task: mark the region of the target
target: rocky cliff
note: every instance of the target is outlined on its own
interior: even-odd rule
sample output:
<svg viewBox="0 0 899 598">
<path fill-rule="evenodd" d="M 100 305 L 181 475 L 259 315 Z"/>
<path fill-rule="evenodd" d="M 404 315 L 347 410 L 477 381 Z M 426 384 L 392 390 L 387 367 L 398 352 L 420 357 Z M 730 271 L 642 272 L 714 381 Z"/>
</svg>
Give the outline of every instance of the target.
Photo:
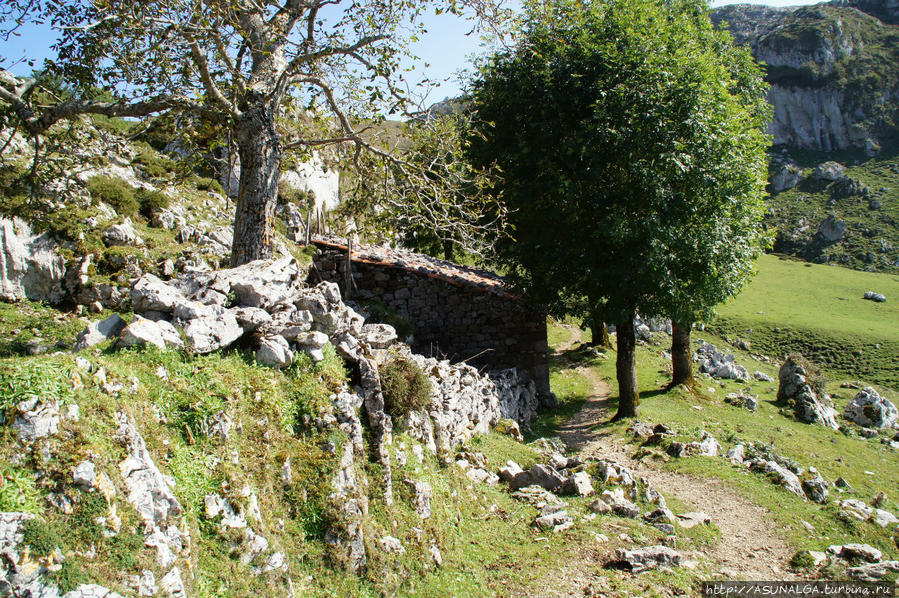
<svg viewBox="0 0 899 598">
<path fill-rule="evenodd" d="M 862 150 L 869 155 L 877 154 L 884 145 L 892 145 L 896 138 L 899 108 L 899 32 L 896 2 L 892 0 L 851 0 L 792 9 L 779 9 L 746 5 L 733 5 L 716 9 L 712 14 L 713 22 L 730 30 L 738 43 L 749 45 L 757 59 L 767 65 L 767 78 L 771 84 L 770 101 L 775 109 L 771 130 L 775 144 L 786 144 L 813 151 Z"/>
</svg>

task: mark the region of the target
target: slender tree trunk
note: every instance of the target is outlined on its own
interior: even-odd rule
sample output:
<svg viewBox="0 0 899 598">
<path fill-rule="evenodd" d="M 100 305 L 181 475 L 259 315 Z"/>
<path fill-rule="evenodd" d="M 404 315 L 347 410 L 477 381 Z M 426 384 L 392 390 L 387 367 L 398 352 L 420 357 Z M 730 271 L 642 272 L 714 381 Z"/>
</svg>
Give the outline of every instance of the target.
<svg viewBox="0 0 899 598">
<path fill-rule="evenodd" d="M 231 262 L 232 266 L 238 266 L 259 259 L 270 259 L 273 254 L 273 229 L 282 149 L 279 136 L 275 127 L 275 104 L 261 104 L 245 110 L 242 118 L 235 124 L 237 143 L 241 169 L 235 218 Z"/>
<path fill-rule="evenodd" d="M 453 241 L 449 239 L 444 239 L 442 243 L 443 249 L 444 259 L 447 261 L 453 261 L 454 245 Z"/>
<path fill-rule="evenodd" d="M 619 403 L 615 419 L 634 417 L 638 416 L 639 395 L 636 371 L 635 348 L 635 330 L 633 322 L 634 315 L 633 315 L 616 325 L 617 346 L 616 370 L 619 389 Z"/>
<path fill-rule="evenodd" d="M 692 362 L 690 356 L 690 342 L 691 326 L 678 323 L 672 321 L 672 340 L 671 351 L 673 370 L 671 386 L 675 386 L 683 384 L 691 385 L 693 381 L 692 366 Z"/>
<path fill-rule="evenodd" d="M 606 328 L 605 323 L 597 310 L 591 309 L 589 317 L 589 324 L 591 331 L 591 340 L 590 345 L 596 347 L 612 348 L 611 338 Z"/>
</svg>

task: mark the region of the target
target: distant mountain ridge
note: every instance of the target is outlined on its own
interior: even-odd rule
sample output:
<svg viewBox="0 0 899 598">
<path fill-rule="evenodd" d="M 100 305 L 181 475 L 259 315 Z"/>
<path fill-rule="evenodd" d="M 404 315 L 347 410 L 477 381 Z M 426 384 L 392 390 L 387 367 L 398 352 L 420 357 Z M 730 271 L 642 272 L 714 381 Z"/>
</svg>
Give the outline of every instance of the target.
<svg viewBox="0 0 899 598">
<path fill-rule="evenodd" d="M 899 140 L 899 28 L 899 0 L 838 0 L 813 6 L 778 8 L 741 4 L 727 6 L 712 10 L 712 21 L 719 26 L 726 22 L 737 43 L 749 46 L 757 59 L 768 66 L 767 78 L 772 85 L 770 100 L 775 109 L 771 130 L 776 143 L 814 151 L 862 150 L 868 155 L 876 155 L 886 145 L 896 145 Z"/>
</svg>

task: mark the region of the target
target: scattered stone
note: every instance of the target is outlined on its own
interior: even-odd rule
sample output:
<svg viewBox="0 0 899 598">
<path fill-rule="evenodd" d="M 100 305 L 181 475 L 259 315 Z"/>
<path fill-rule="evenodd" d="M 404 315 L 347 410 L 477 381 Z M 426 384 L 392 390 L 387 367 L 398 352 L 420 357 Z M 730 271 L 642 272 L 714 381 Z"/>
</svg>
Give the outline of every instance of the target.
<svg viewBox="0 0 899 598">
<path fill-rule="evenodd" d="M 881 303 L 886 301 L 885 295 L 876 292 L 870 291 L 866 291 L 864 295 L 864 299 L 872 301 Z"/>
<path fill-rule="evenodd" d="M 826 553 L 820 551 L 806 550 L 798 551 L 793 559 L 794 562 L 807 564 L 810 569 L 817 570 L 824 567 L 828 563 L 829 559 Z"/>
<path fill-rule="evenodd" d="M 645 520 L 651 523 L 655 523 L 674 524 L 677 520 L 673 512 L 666 508 L 659 508 L 644 515 Z"/>
<path fill-rule="evenodd" d="M 498 421 L 493 429 L 499 433 L 508 435 L 518 442 L 524 442 L 524 438 L 521 432 L 518 422 L 508 418 L 503 418 Z"/>
<path fill-rule="evenodd" d="M 439 567 L 441 567 L 443 563 L 442 555 L 440 550 L 438 546 L 434 543 L 432 543 L 429 549 L 429 553 L 433 560 L 435 564 Z"/>
<path fill-rule="evenodd" d="M 875 583 L 880 582 L 888 573 L 899 573 L 899 561 L 886 561 L 878 563 L 873 563 L 856 567 L 851 567 L 846 570 L 846 574 L 850 577 L 859 581 L 867 583 Z"/>
<path fill-rule="evenodd" d="M 496 485 L 499 481 L 499 477 L 495 474 L 489 472 L 482 468 L 478 467 L 469 469 L 466 472 L 466 476 L 473 481 L 477 483 L 484 483 L 488 485 Z"/>
<path fill-rule="evenodd" d="M 739 393 L 728 393 L 725 398 L 725 403 L 738 407 L 746 409 L 753 413 L 757 412 L 758 404 L 758 398 L 749 394 Z"/>
<path fill-rule="evenodd" d="M 827 548 L 827 553 L 839 558 L 850 562 L 859 560 L 871 563 L 876 563 L 881 561 L 882 557 L 881 551 L 867 544 L 853 543 L 842 545 L 832 545 Z"/>
<path fill-rule="evenodd" d="M 57 434 L 59 422 L 59 401 L 45 401 L 36 397 L 16 404 L 16 414 L 11 427 L 17 431 L 19 441 L 26 444 L 33 442 L 38 439 Z"/>
<path fill-rule="evenodd" d="M 579 496 L 588 496 L 595 493 L 589 474 L 583 470 L 570 475 L 561 486 L 561 492 L 564 494 L 571 494 Z"/>
<path fill-rule="evenodd" d="M 853 489 L 846 479 L 841 476 L 835 480 L 834 485 L 837 487 L 851 492 Z"/>
<path fill-rule="evenodd" d="M 124 223 L 113 225 L 103 232 L 102 238 L 107 247 L 133 245 L 139 246 L 143 245 L 143 241 L 136 233 L 131 222 L 130 218 L 125 218 Z"/>
<path fill-rule="evenodd" d="M 629 518 L 635 518 L 640 516 L 640 511 L 636 505 L 625 497 L 622 488 L 616 488 L 611 491 L 607 490 L 603 492 L 601 497 L 603 501 L 610 505 L 613 513 L 619 516 Z"/>
<path fill-rule="evenodd" d="M 431 504 L 432 489 L 430 483 L 408 479 L 403 480 L 413 491 L 413 505 L 420 517 L 426 519 L 431 517 Z"/>
<path fill-rule="evenodd" d="M 817 474 L 814 478 L 805 480 L 802 481 L 802 488 L 807 497 L 814 502 L 821 504 L 827 503 L 829 483 L 824 478 Z"/>
<path fill-rule="evenodd" d="M 653 429 L 647 424 L 636 419 L 628 428 L 628 432 L 638 438 L 646 439 L 653 435 Z"/>
<path fill-rule="evenodd" d="M 398 339 L 396 331 L 393 327 L 387 324 L 382 324 L 366 324 L 362 326 L 361 332 L 359 340 L 374 349 L 386 349 L 396 343 Z"/>
<path fill-rule="evenodd" d="M 751 462 L 749 467 L 753 471 L 759 471 L 768 475 L 777 484 L 795 494 L 805 500 L 807 500 L 799 479 L 795 473 L 773 460 L 758 459 Z"/>
<path fill-rule="evenodd" d="M 400 540 L 391 536 L 385 536 L 380 539 L 381 548 L 384 552 L 403 555 L 406 551 Z"/>
<path fill-rule="evenodd" d="M 756 371 L 753 376 L 756 380 L 766 382 L 773 382 L 774 380 L 772 377 L 765 373 L 760 371 Z"/>
<path fill-rule="evenodd" d="M 690 529 L 698 525 L 707 524 L 711 524 L 711 518 L 706 514 L 702 512 L 690 512 L 677 515 L 678 524 L 685 529 Z"/>
<path fill-rule="evenodd" d="M 699 445 L 701 455 L 714 457 L 718 455 L 721 449 L 720 445 L 711 433 L 703 430 L 701 441 Z"/>
<path fill-rule="evenodd" d="M 588 507 L 590 511 L 596 514 L 603 515 L 612 513 L 612 507 L 607 503 L 601 499 L 596 499 L 590 503 Z"/>
<path fill-rule="evenodd" d="M 94 464 L 89 461 L 83 461 L 73 469 L 73 480 L 75 484 L 85 490 L 92 488 L 96 480 L 96 473 Z"/>
<path fill-rule="evenodd" d="M 890 512 L 879 508 L 875 508 L 871 521 L 880 527 L 885 528 L 899 523 L 899 519 Z"/>
<path fill-rule="evenodd" d="M 182 348 L 184 344 L 176 329 L 168 322 L 161 320 L 157 322 L 135 315 L 133 320 L 120 334 L 117 346 L 122 348 L 133 347 L 142 347 L 148 345 L 153 345 L 161 349 L 165 349 L 169 347 Z"/>
<path fill-rule="evenodd" d="M 879 428 L 887 428 L 895 426 L 899 417 L 899 412 L 892 402 L 880 395 L 871 387 L 865 387 L 851 400 L 844 411 L 843 416 L 847 419 L 864 426 Z"/>
<path fill-rule="evenodd" d="M 72 351 L 79 351 L 117 337 L 125 328 L 127 324 L 118 314 L 114 314 L 109 317 L 101 321 L 93 322 L 81 332 L 77 335 Z"/>
<path fill-rule="evenodd" d="M 732 464 L 737 465 L 742 465 L 744 461 L 745 457 L 745 446 L 742 444 L 737 444 L 726 453 L 726 458 L 730 460 Z"/>
<path fill-rule="evenodd" d="M 827 161 L 817 166 L 811 174 L 811 178 L 821 181 L 834 182 L 844 176 L 845 170 L 845 166 L 835 161 Z"/>
<path fill-rule="evenodd" d="M 531 481 L 528 485 L 535 484 L 540 486 L 550 491 L 554 491 L 560 488 L 566 479 L 555 469 L 550 466 L 542 464 L 536 464 L 528 471 L 528 475 Z"/>
<path fill-rule="evenodd" d="M 282 335 L 265 336 L 260 340 L 259 345 L 255 355 L 257 361 L 262 364 L 268 366 L 278 369 L 289 366 L 293 361 L 294 355 L 286 339 Z"/>
<path fill-rule="evenodd" d="M 694 361 L 701 361 L 700 372 L 708 374 L 714 378 L 740 380 L 745 381 L 749 381 L 749 374 L 745 367 L 736 364 L 734 355 L 721 353 L 713 344 L 705 343 L 698 348 L 694 357 Z"/>
<path fill-rule="evenodd" d="M 534 524 L 538 526 L 541 529 L 548 531 L 562 531 L 568 527 L 573 523 L 571 518 L 565 510 L 559 510 L 536 518 Z"/>
<path fill-rule="evenodd" d="M 640 572 L 660 567 L 665 567 L 680 566 L 682 560 L 682 556 L 674 550 L 665 546 L 651 546 L 633 550 L 618 549 L 617 558 L 619 562 L 625 565 L 633 572 Z"/>
</svg>

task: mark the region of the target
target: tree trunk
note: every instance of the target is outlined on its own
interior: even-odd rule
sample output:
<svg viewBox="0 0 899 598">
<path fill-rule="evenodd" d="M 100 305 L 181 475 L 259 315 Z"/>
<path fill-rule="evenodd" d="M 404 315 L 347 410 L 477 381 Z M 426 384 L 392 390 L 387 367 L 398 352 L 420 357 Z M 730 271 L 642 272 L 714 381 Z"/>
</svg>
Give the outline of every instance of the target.
<svg viewBox="0 0 899 598">
<path fill-rule="evenodd" d="M 234 234 L 231 259 L 232 266 L 238 266 L 259 259 L 270 259 L 273 254 L 273 229 L 282 149 L 279 136 L 275 127 L 275 104 L 263 104 L 245 109 L 241 119 L 235 123 L 235 129 L 240 160 L 240 177 L 234 225 Z"/>
<path fill-rule="evenodd" d="M 690 340 L 691 326 L 678 323 L 672 321 L 672 340 L 671 351 L 673 370 L 671 386 L 675 386 L 683 384 L 691 384 L 693 381 L 692 368 L 692 362 L 690 356 Z"/>
<path fill-rule="evenodd" d="M 639 395 L 636 371 L 635 354 L 635 330 L 632 316 L 616 325 L 617 346 L 616 370 L 619 389 L 619 399 L 618 410 L 614 418 L 617 420 L 623 418 L 634 417 L 638 416 Z"/>
<path fill-rule="evenodd" d="M 589 326 L 591 330 L 591 339 L 590 346 L 597 347 L 612 348 L 611 338 L 606 328 L 605 323 L 597 310 L 591 310 L 589 317 Z"/>
<path fill-rule="evenodd" d="M 454 242 L 449 239 L 444 239 L 442 243 L 443 247 L 444 260 L 452 262 L 454 255 Z"/>
</svg>

